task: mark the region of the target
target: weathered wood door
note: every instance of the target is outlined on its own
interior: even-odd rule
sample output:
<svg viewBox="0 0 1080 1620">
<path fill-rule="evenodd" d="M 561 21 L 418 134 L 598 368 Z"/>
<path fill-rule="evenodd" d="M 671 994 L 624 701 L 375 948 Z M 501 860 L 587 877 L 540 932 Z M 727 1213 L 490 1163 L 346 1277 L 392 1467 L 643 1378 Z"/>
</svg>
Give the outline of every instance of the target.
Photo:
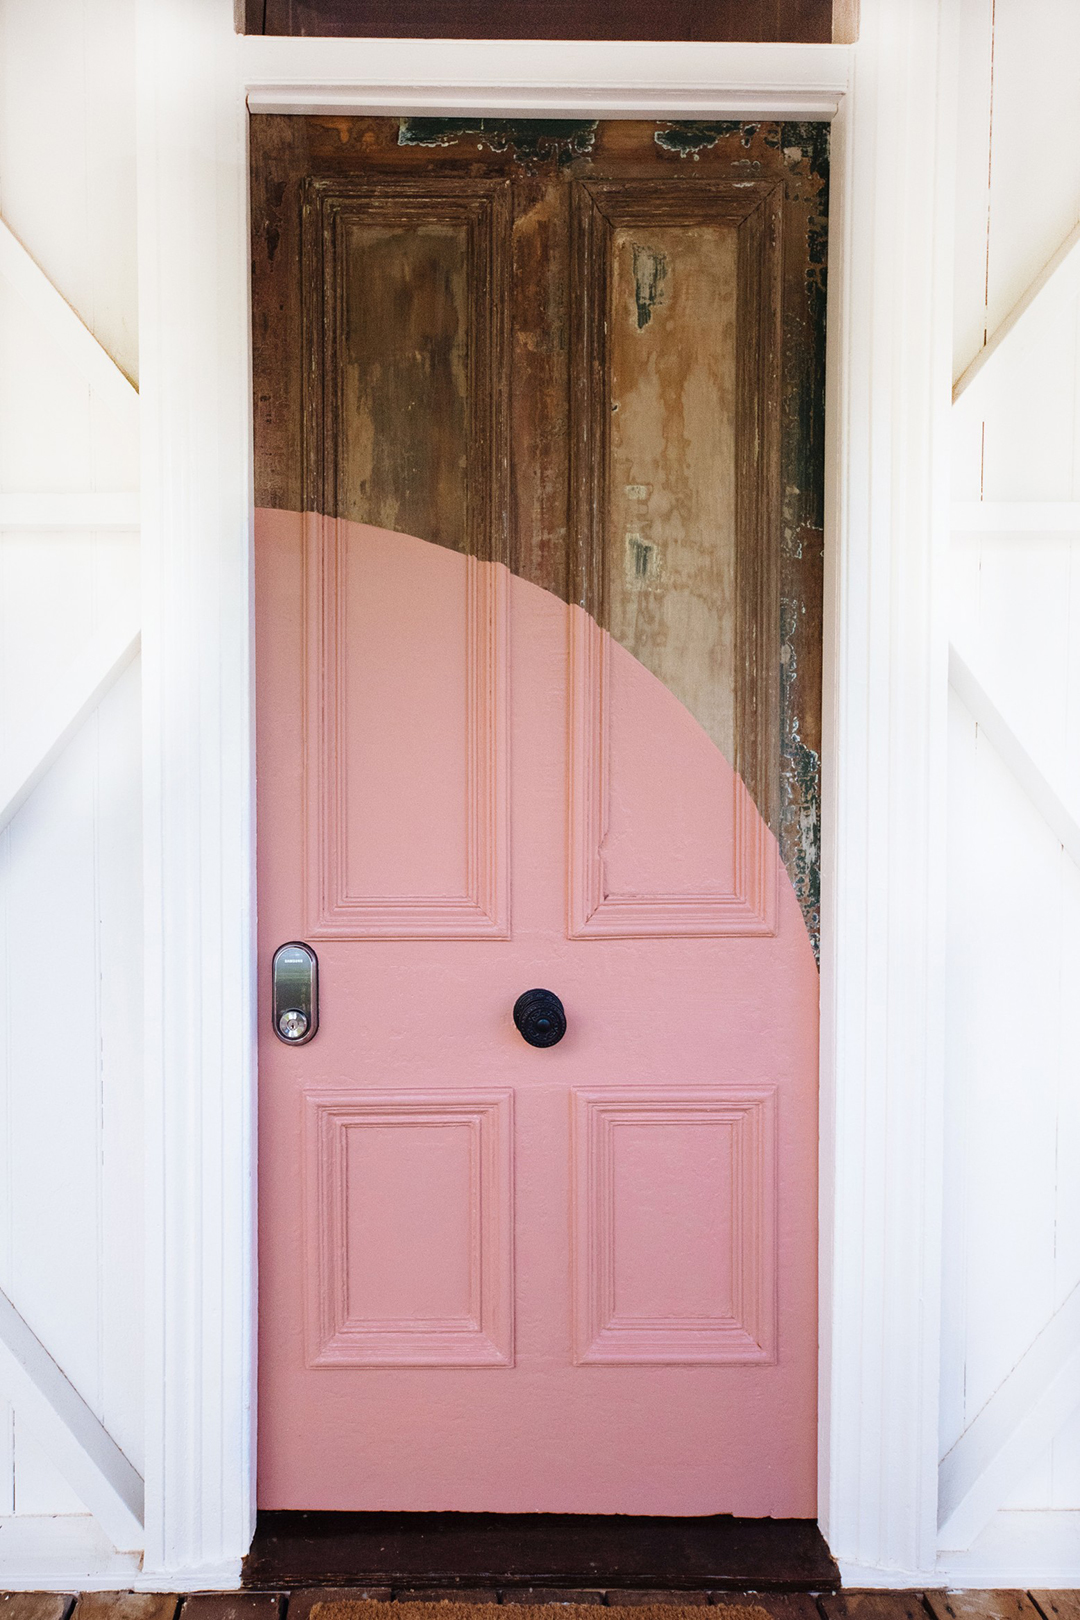
<svg viewBox="0 0 1080 1620">
<path fill-rule="evenodd" d="M 260 953 L 260 1501 L 263 1507 L 812 1515 L 815 1507 L 816 975 L 811 938 L 775 832 L 812 912 L 819 518 L 815 512 L 821 161 L 812 129 L 799 126 L 514 125 L 280 118 L 254 121 Z M 268 973 L 275 948 L 299 938 L 321 959 L 321 1026 L 310 1044 L 290 1048 L 272 1030 Z M 517 996 L 540 986 L 565 1003 L 566 1037 L 545 1049 L 526 1044 L 511 1017 Z"/>
</svg>

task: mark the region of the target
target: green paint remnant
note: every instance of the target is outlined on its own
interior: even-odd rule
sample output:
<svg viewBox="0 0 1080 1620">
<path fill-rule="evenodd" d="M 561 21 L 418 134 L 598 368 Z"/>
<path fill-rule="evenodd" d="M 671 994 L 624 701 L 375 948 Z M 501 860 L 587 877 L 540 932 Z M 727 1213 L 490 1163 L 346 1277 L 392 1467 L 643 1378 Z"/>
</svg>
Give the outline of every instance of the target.
<svg viewBox="0 0 1080 1620">
<path fill-rule="evenodd" d="M 597 122 L 593 120 L 476 118 L 434 118 L 412 117 L 399 120 L 398 145 L 405 146 L 451 147 L 465 140 L 472 140 L 494 152 L 510 152 L 522 162 L 531 163 L 555 158 L 560 165 L 589 152 L 595 144 Z"/>
<path fill-rule="evenodd" d="M 642 330 L 650 322 L 654 309 L 663 299 L 663 290 L 667 275 L 667 260 L 664 254 L 639 244 L 634 244 L 632 250 L 636 308 L 638 329 Z"/>
</svg>

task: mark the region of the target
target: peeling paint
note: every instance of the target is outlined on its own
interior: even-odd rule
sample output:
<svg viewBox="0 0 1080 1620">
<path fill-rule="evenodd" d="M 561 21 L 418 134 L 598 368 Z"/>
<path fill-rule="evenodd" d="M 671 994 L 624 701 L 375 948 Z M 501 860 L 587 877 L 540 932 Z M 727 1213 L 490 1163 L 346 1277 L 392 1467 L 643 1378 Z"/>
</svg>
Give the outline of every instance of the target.
<svg viewBox="0 0 1080 1620">
<path fill-rule="evenodd" d="M 666 255 L 641 244 L 633 244 L 632 251 L 636 309 L 638 330 L 642 330 L 651 320 L 654 309 L 663 301 L 663 291 L 668 268 Z"/>
<path fill-rule="evenodd" d="M 781 702 L 785 720 L 781 746 L 782 801 L 780 839 L 785 864 L 801 906 L 816 960 L 820 960 L 820 864 L 821 840 L 820 787 L 820 755 L 803 741 L 794 702 L 798 668 L 792 637 L 798 619 L 805 610 L 789 600 L 781 603 L 783 645 L 781 651 Z"/>
<path fill-rule="evenodd" d="M 672 152 L 681 157 L 690 155 L 696 158 L 700 151 L 714 147 L 720 137 L 714 130 L 705 126 L 683 125 L 674 125 L 656 131 L 654 137 L 655 144 L 663 150 Z"/>
<path fill-rule="evenodd" d="M 657 129 L 654 134 L 654 142 L 661 150 L 670 152 L 682 158 L 690 156 L 696 159 L 701 151 L 714 147 L 721 139 L 733 136 L 740 138 L 744 147 L 749 148 L 758 133 L 758 124 L 745 124 L 730 120 L 714 121 L 673 121 Z"/>
<path fill-rule="evenodd" d="M 663 570 L 657 545 L 637 532 L 629 532 L 625 535 L 626 555 L 626 581 L 632 590 L 657 589 L 661 582 Z"/>
<path fill-rule="evenodd" d="M 556 158 L 560 165 L 589 152 L 595 144 L 597 120 L 474 118 L 432 118 L 412 117 L 399 120 L 398 146 L 452 147 L 465 138 L 477 139 L 477 145 L 499 153 L 510 152 L 523 164 Z"/>
<path fill-rule="evenodd" d="M 821 769 L 817 698 L 821 678 L 820 655 L 821 575 L 823 541 L 824 363 L 829 127 L 814 120 L 761 126 L 762 140 L 780 151 L 785 169 L 788 201 L 805 234 L 805 268 L 800 271 L 801 293 L 792 285 L 785 307 L 785 347 L 796 360 L 786 375 L 783 399 L 781 526 L 781 810 L 778 834 L 783 857 L 798 897 L 815 954 L 819 952 L 820 920 Z"/>
</svg>

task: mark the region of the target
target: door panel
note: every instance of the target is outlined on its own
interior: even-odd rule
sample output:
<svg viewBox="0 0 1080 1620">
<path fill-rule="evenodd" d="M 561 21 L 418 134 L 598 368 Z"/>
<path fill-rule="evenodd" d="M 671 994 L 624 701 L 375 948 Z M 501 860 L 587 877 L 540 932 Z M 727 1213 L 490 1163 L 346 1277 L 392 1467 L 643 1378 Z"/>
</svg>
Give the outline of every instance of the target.
<svg viewBox="0 0 1080 1620">
<path fill-rule="evenodd" d="M 699 1363 L 770 1364 L 775 1353 L 775 1085 L 736 1089 L 622 1093 L 575 1091 L 574 1152 L 576 1173 L 575 1274 L 576 1362 L 681 1366 Z"/>
<path fill-rule="evenodd" d="M 307 932 L 315 939 L 505 937 L 507 925 L 506 828 L 506 594 L 503 574 L 406 536 L 316 516 L 306 518 L 308 539 L 301 595 L 309 607 L 306 669 L 291 673 L 308 687 L 306 715 L 295 734 L 304 738 L 306 789 L 304 812 L 308 861 Z"/>
<path fill-rule="evenodd" d="M 354 517 L 479 556 L 505 555 L 507 475 L 506 406 L 510 390 L 506 344 L 510 245 L 507 182 L 499 177 L 366 178 L 350 175 L 306 177 L 300 191 L 303 273 L 297 303 L 307 370 L 303 412 L 304 510 Z"/>
<path fill-rule="evenodd" d="M 570 633 L 569 934 L 575 938 L 772 935 L 775 927 L 775 844 L 743 781 L 717 749 L 702 749 L 698 723 L 644 667 L 631 658 L 581 610 L 571 608 Z"/>
<path fill-rule="evenodd" d="M 570 595 L 684 702 L 742 776 L 768 821 L 776 817 L 779 648 L 776 527 L 778 485 L 782 187 L 775 179 L 689 179 L 584 181 L 571 185 L 574 232 L 570 434 L 574 460 L 576 574 Z"/>
<path fill-rule="evenodd" d="M 513 1093 L 410 1092 L 305 1093 L 308 1366 L 323 1367 L 508 1365 L 512 1362 L 512 1205 Z"/>
<path fill-rule="evenodd" d="M 710 174 L 673 172 L 653 126 L 598 126 L 593 152 L 535 157 L 465 139 L 418 152 L 404 123 L 272 119 L 256 138 L 256 386 L 260 505 L 256 533 L 260 933 L 263 1006 L 275 946 L 302 937 L 319 951 L 321 1007 L 316 1039 L 292 1048 L 266 1028 L 260 1051 L 260 1505 L 272 1508 L 813 1515 L 815 1465 L 817 977 L 811 941 L 773 829 L 805 802 L 787 784 L 791 719 L 784 711 L 782 509 L 792 509 L 789 401 L 809 372 L 790 341 L 790 238 L 807 245 L 784 150 L 751 136 L 752 174 L 719 153 Z M 564 999 L 567 1035 L 547 1050 L 526 1045 L 511 1018 L 517 995 L 542 984 Z M 818 634 L 803 593 L 787 661 Z"/>
</svg>

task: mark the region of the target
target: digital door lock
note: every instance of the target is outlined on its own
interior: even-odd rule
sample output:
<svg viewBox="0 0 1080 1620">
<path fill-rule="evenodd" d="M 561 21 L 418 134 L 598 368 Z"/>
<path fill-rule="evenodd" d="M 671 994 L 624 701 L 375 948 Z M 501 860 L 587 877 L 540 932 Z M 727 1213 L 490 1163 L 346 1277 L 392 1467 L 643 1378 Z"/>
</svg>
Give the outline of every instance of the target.
<svg viewBox="0 0 1080 1620">
<path fill-rule="evenodd" d="M 302 942 L 291 942 L 281 945 L 274 954 L 272 968 L 272 1019 L 275 1035 L 286 1044 L 296 1046 L 309 1042 L 317 1032 L 319 1019 L 318 1006 L 318 962 L 314 951 Z"/>
</svg>

